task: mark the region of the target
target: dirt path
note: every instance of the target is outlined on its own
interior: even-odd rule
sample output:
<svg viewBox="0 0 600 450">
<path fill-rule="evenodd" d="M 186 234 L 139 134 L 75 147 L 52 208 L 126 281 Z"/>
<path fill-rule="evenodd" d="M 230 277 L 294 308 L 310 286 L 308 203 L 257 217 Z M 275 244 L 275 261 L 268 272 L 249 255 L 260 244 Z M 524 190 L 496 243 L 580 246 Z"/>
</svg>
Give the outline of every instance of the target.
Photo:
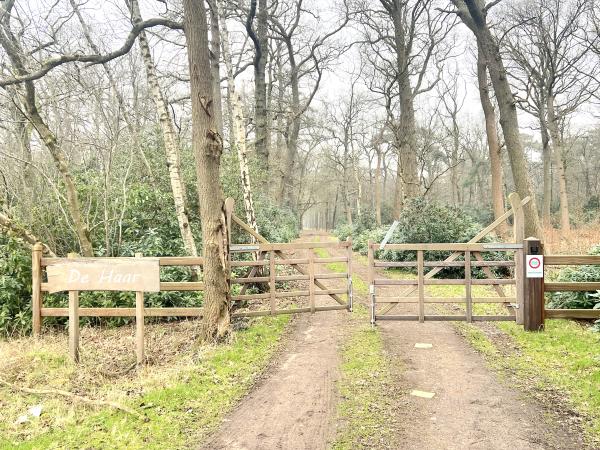
<svg viewBox="0 0 600 450">
<path fill-rule="evenodd" d="M 576 431 L 549 418 L 547 411 L 501 381 L 496 374 L 489 369 L 483 359 L 455 330 L 450 324 L 441 322 L 403 322 L 379 321 L 378 326 L 382 333 L 386 349 L 395 361 L 402 365 L 403 376 L 399 380 L 398 417 L 397 422 L 404 425 L 400 429 L 402 449 L 445 449 L 527 450 L 558 449 L 572 450 L 585 448 L 582 438 Z M 367 268 L 362 258 L 354 258 L 353 274 L 367 281 Z M 436 394 L 431 400 L 410 395 L 412 389 Z M 434 345 L 431 349 L 415 349 L 415 343 L 426 343 Z"/>
<path fill-rule="evenodd" d="M 395 398 L 400 448 L 420 450 L 487 449 L 501 450 L 584 449 L 582 438 L 562 424 L 553 422 L 542 408 L 504 383 L 487 367 L 485 362 L 455 330 L 449 323 L 384 322 L 378 323 L 386 349 L 393 362 L 400 365 Z M 346 311 L 302 315 L 296 322 L 285 349 L 271 371 L 226 419 L 221 428 L 203 448 L 211 449 L 324 449 L 334 436 L 336 405 L 335 381 L 339 378 L 339 347 L 342 342 Z M 354 274 L 366 281 L 368 272 L 363 258 L 354 258 Z M 410 395 L 412 389 L 436 394 L 431 400 Z M 433 344 L 432 349 L 415 349 L 417 342 Z M 355 293 L 355 299 L 360 302 L 367 300 Z"/>
<path fill-rule="evenodd" d="M 222 427 L 203 448 L 212 450 L 219 449 L 325 449 L 333 436 L 335 426 L 336 402 L 335 382 L 339 376 L 339 346 L 342 341 L 343 324 L 345 311 L 330 311 L 312 315 L 304 314 L 296 320 L 292 332 L 287 338 L 287 344 L 269 373 L 227 418 Z"/>
</svg>

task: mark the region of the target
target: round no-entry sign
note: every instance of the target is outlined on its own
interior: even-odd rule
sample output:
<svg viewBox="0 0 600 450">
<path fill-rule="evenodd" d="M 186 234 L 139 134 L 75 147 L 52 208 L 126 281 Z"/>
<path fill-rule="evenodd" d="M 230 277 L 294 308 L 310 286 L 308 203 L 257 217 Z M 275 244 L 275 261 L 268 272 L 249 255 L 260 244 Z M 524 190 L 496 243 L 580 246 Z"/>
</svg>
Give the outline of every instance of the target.
<svg viewBox="0 0 600 450">
<path fill-rule="evenodd" d="M 543 255 L 526 255 L 526 278 L 543 278 L 543 274 L 544 270 L 543 265 Z"/>
<path fill-rule="evenodd" d="M 540 267 L 541 263 L 540 259 L 537 257 L 532 257 L 529 261 L 529 265 L 532 269 L 536 269 Z"/>
</svg>

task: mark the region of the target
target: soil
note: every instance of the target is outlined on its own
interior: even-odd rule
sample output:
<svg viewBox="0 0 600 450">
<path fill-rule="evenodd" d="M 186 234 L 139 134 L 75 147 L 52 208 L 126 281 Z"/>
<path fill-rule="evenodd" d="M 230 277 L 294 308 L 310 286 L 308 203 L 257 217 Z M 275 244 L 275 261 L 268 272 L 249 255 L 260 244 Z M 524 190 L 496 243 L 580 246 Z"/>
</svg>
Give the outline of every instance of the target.
<svg viewBox="0 0 600 450">
<path fill-rule="evenodd" d="M 424 323 L 378 321 L 388 355 L 400 368 L 394 390 L 397 415 L 394 422 L 399 424 L 399 449 L 485 449 L 538 450 L 545 449 L 586 449 L 579 428 L 561 420 L 545 407 L 499 378 L 498 374 L 489 369 L 481 356 L 448 323 L 434 322 Z M 271 371 L 240 404 L 204 448 L 215 449 L 323 449 L 334 436 L 337 399 L 335 389 L 340 359 L 338 349 L 343 341 L 344 311 L 303 315 L 296 323 L 285 349 Z M 355 260 L 353 264 L 354 273 L 363 279 L 367 280 L 367 269 L 362 261 Z M 412 389 L 436 394 L 430 400 L 410 395 Z M 434 346 L 429 349 L 415 349 L 415 343 L 428 343 Z M 355 301 L 363 302 L 367 300 L 355 294 Z"/>
<path fill-rule="evenodd" d="M 343 338 L 346 311 L 330 311 L 313 314 L 302 314 L 294 323 L 286 342 L 269 374 L 260 381 L 253 390 L 227 418 L 220 429 L 203 448 L 212 450 L 223 449 L 233 450 L 250 449 L 324 449 L 334 436 L 337 397 L 334 383 L 339 379 L 340 349 Z M 325 297 L 317 297 L 317 306 L 325 301 Z M 336 280 L 323 280 L 328 282 Z"/>
</svg>

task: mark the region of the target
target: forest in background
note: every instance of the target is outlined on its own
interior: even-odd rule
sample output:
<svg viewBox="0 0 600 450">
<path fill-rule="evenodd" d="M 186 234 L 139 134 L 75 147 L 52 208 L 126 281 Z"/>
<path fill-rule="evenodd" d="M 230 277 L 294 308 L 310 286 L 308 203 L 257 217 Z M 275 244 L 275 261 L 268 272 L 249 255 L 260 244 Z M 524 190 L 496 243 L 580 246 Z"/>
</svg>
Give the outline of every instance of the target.
<svg viewBox="0 0 600 450">
<path fill-rule="evenodd" d="M 235 197 L 239 215 L 271 241 L 290 241 L 301 228 L 344 228 L 354 236 L 390 223 L 420 200 L 461 214 L 443 214 L 467 225 L 424 222 L 415 226 L 454 230 L 487 223 L 504 212 L 507 194 L 514 191 L 534 197 L 526 211 L 529 235 L 541 235 L 540 224 L 563 231 L 599 221 L 600 128 L 599 124 L 600 6 L 593 0 L 452 1 L 268 0 L 191 2 L 183 1 L 1 0 L 0 5 L 0 275 L 0 328 L 15 330 L 29 327 L 30 244 L 44 242 L 48 254 L 62 255 L 74 251 L 86 256 L 177 255 L 210 254 L 218 262 L 222 201 L 225 196 Z M 215 263 L 202 274 L 210 287 L 204 300 L 215 307 L 209 334 L 220 334 L 215 317 L 227 316 L 223 293 L 224 271 Z M 157 295 L 156 303 L 172 305 L 198 300 L 181 294 Z M 88 301 L 104 305 L 131 301 L 130 296 L 94 295 Z"/>
</svg>

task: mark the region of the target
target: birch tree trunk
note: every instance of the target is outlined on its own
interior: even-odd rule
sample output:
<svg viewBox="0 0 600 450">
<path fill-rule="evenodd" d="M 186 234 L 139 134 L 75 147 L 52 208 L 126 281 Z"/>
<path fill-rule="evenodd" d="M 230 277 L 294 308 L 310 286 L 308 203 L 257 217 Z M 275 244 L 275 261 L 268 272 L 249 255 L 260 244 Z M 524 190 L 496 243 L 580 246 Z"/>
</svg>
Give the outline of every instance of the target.
<svg viewBox="0 0 600 450">
<path fill-rule="evenodd" d="M 552 164 L 552 149 L 550 145 L 550 137 L 548 131 L 546 119 L 544 116 L 544 110 L 539 110 L 540 117 L 539 117 L 541 133 L 542 145 L 543 182 L 542 217 L 542 221 L 545 226 L 551 226 L 552 180 L 552 174 L 551 170 Z"/>
<path fill-rule="evenodd" d="M 221 14 L 222 9 L 221 5 L 217 4 L 217 12 L 221 16 L 222 30 L 221 42 L 226 70 L 227 76 L 227 105 L 231 123 L 231 128 L 230 145 L 236 148 L 240 167 L 240 176 L 244 201 L 244 206 L 247 222 L 258 234 L 258 228 L 255 211 L 253 203 L 253 199 L 247 153 L 245 122 L 243 114 L 241 98 L 236 92 L 233 68 L 230 52 L 228 31 L 226 25 L 226 20 Z"/>
<path fill-rule="evenodd" d="M 382 198 L 381 191 L 382 187 L 381 184 L 382 182 L 381 177 L 382 167 L 381 169 L 382 161 L 382 153 L 381 148 L 379 143 L 375 144 L 376 156 L 377 154 L 374 185 L 375 197 L 375 206 L 376 222 L 379 227 L 382 223 L 381 212 L 381 204 Z"/>
<path fill-rule="evenodd" d="M 549 94 L 547 98 L 547 106 L 548 128 L 552 143 L 552 148 L 555 160 L 554 163 L 557 169 L 558 174 L 560 206 L 561 228 L 563 232 L 571 232 L 570 224 L 568 198 L 567 184 L 565 166 L 563 155 L 563 143 L 559 128 L 559 119 L 557 116 L 554 101 L 554 95 Z"/>
<path fill-rule="evenodd" d="M 234 119 L 234 140 L 237 151 L 239 162 L 243 197 L 247 223 L 258 233 L 258 227 L 254 208 L 246 146 L 246 140 L 245 123 L 242 109 L 241 98 L 236 94 L 233 105 Z"/>
<path fill-rule="evenodd" d="M 491 193 L 494 216 L 495 220 L 504 213 L 503 173 L 501 152 L 498 137 L 498 132 L 496 124 L 496 114 L 490 97 L 487 73 L 487 66 L 486 61 L 481 49 L 478 49 L 477 70 L 478 87 L 484 116 L 487 141 L 490 162 L 491 180 Z M 507 230 L 507 226 L 505 222 L 500 228 L 500 231 L 503 235 Z"/>
<path fill-rule="evenodd" d="M 230 303 L 228 249 L 228 237 L 223 194 L 219 179 L 220 165 L 223 148 L 222 138 L 218 132 L 214 112 L 214 92 L 210 67 L 208 29 L 204 4 L 193 0 L 184 0 L 184 27 L 187 44 L 192 104 L 192 145 L 196 161 L 196 166 L 200 213 L 202 225 L 204 263 L 204 280 L 205 284 L 202 335 L 203 339 L 219 339 L 228 333 L 230 322 Z"/>
<path fill-rule="evenodd" d="M 181 172 L 180 151 L 178 138 L 175 131 L 172 117 L 162 91 L 160 87 L 156 69 L 148 42 L 146 33 L 142 31 L 138 37 L 140 51 L 145 67 L 147 79 L 151 95 L 154 101 L 161 128 L 166 155 L 169 176 L 176 214 L 183 243 L 186 254 L 190 256 L 197 256 L 198 254 L 189 219 L 189 215 L 187 206 L 186 191 Z M 138 1 L 130 0 L 133 25 L 142 22 Z"/>
</svg>

